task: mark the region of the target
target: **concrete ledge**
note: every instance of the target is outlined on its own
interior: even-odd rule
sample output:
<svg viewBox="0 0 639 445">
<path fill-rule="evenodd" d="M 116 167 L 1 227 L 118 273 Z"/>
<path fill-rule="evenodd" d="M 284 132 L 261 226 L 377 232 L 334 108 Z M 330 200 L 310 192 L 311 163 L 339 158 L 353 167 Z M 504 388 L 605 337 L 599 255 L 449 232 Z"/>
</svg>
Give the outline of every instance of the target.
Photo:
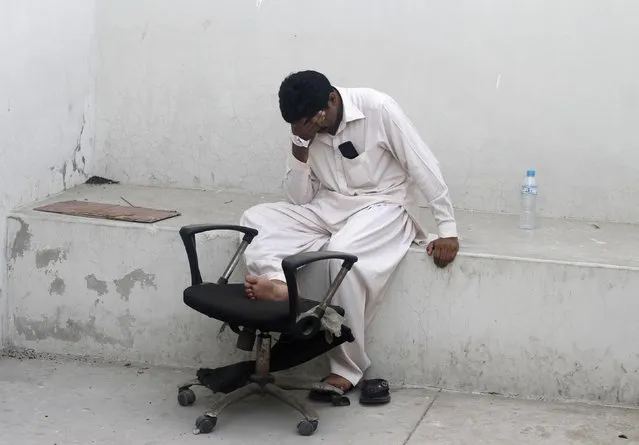
<svg viewBox="0 0 639 445">
<path fill-rule="evenodd" d="M 519 231 L 513 216 L 479 214 L 459 211 L 463 250 L 452 267 L 439 271 L 421 249 L 413 248 L 399 268 L 387 297 L 369 329 L 368 344 L 374 364 L 370 375 L 384 376 L 397 384 L 513 394 L 528 397 L 596 400 L 608 403 L 636 404 L 639 399 L 639 355 L 636 350 L 639 277 L 639 228 L 631 225 L 545 220 L 539 230 L 530 233 Z M 181 210 L 183 216 L 150 226 L 61 216 L 32 211 L 33 205 L 13 212 L 8 223 L 10 342 L 44 352 L 102 356 L 106 359 L 134 361 L 163 365 L 193 366 L 229 363 L 241 355 L 233 349 L 235 336 L 227 332 L 218 340 L 219 323 L 192 311 L 182 303 L 181 292 L 188 284 L 188 267 L 177 229 L 184 224 L 203 222 L 236 223 L 242 210 L 253 204 L 278 198 L 223 191 L 215 192 L 120 186 L 79 186 L 47 201 L 82 199 L 118 203 L 121 196 L 136 205 Z M 202 265 L 212 280 L 221 272 L 233 251 L 238 238 L 231 233 L 200 236 Z M 320 272 L 311 269 L 305 275 L 306 287 L 318 297 L 326 281 Z M 241 269 L 234 278 L 241 279 Z"/>
</svg>

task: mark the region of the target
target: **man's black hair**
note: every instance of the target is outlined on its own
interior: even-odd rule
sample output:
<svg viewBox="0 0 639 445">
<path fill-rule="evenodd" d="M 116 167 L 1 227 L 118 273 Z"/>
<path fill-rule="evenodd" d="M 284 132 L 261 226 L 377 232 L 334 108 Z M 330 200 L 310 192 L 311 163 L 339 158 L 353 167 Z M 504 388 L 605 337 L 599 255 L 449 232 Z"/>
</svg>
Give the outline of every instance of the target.
<svg viewBox="0 0 639 445">
<path fill-rule="evenodd" d="M 327 108 L 330 94 L 333 90 L 333 87 L 326 76 L 318 72 L 309 70 L 294 73 L 285 78 L 280 87 L 279 94 L 279 103 L 282 116 L 285 121 L 291 124 L 303 118 L 311 118 L 318 112 Z"/>
</svg>

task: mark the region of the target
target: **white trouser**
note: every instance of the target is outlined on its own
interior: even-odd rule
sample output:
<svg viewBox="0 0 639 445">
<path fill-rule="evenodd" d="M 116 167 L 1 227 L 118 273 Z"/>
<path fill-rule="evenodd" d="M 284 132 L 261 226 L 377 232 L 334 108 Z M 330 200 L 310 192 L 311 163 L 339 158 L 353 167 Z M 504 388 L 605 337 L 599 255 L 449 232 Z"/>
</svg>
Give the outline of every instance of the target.
<svg viewBox="0 0 639 445">
<path fill-rule="evenodd" d="M 356 254 L 358 261 L 347 275 L 332 300 L 332 304 L 342 306 L 345 311 L 346 325 L 352 329 L 356 341 L 342 345 L 328 352 L 332 372 L 345 378 L 355 385 L 359 382 L 370 365 L 370 361 L 365 351 L 365 328 L 372 319 L 385 293 L 390 277 L 408 250 L 416 235 L 416 229 L 405 208 L 397 204 L 377 204 L 353 213 L 339 210 L 340 205 L 314 202 L 303 206 L 282 202 L 258 205 L 249 209 L 243 214 L 240 224 L 257 229 L 259 233 L 245 253 L 249 274 L 285 281 L 281 265 L 282 260 L 287 256 L 308 251 L 328 250 Z M 330 261 L 330 280 L 335 277 L 341 266 L 341 261 Z"/>
</svg>

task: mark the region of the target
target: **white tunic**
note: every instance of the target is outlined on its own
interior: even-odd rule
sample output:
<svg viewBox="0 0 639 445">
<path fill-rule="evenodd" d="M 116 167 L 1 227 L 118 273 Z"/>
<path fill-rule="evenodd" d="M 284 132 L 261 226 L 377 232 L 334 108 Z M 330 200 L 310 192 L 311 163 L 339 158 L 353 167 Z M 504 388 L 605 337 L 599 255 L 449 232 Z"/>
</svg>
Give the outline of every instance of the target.
<svg viewBox="0 0 639 445">
<path fill-rule="evenodd" d="M 454 213 L 447 186 L 440 171 L 439 163 L 399 105 L 389 96 L 376 90 L 364 88 L 337 88 L 343 102 L 343 118 L 335 136 L 322 132 L 311 142 L 308 162 L 304 163 L 289 155 L 284 183 L 284 189 L 289 200 L 298 205 L 331 201 L 330 208 L 339 209 L 339 213 L 352 213 L 380 202 L 393 202 L 404 206 L 417 227 L 418 239 L 427 237 L 425 226 L 418 218 L 416 203 L 411 197 L 411 190 L 415 185 L 426 199 L 437 223 L 439 237 L 458 237 Z M 345 158 L 338 149 L 339 145 L 347 141 L 352 142 L 359 155 L 353 159 Z"/>
<path fill-rule="evenodd" d="M 328 353 L 331 371 L 357 384 L 371 364 L 365 350 L 365 328 L 373 318 L 384 296 L 390 277 L 414 241 L 421 242 L 427 235 L 419 222 L 413 200 L 412 185 L 416 185 L 429 202 L 438 225 L 438 234 L 442 237 L 456 237 L 457 232 L 453 209 L 438 163 L 409 120 L 392 98 L 371 89 L 338 89 L 344 103 L 344 115 L 336 135 L 319 134 L 310 146 L 308 163 L 299 162 L 291 154 L 283 186 L 290 202 L 261 203 L 244 212 L 239 224 L 259 229 L 259 234 L 245 252 L 248 273 L 269 279 L 285 281 L 281 261 L 289 255 L 323 249 L 357 254 L 358 260 L 335 293 L 332 303 L 345 309 L 347 325 L 352 329 L 355 342 L 342 344 Z M 345 141 L 351 141 L 359 155 L 353 159 L 344 158 L 338 147 Z M 330 278 L 335 279 L 342 262 L 333 261 L 329 265 Z"/>
</svg>

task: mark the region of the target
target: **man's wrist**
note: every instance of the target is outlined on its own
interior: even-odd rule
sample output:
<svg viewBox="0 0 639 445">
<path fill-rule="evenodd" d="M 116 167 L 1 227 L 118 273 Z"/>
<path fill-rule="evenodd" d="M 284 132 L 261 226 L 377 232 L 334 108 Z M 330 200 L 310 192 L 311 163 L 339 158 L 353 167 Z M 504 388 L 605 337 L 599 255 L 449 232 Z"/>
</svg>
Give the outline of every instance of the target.
<svg viewBox="0 0 639 445">
<path fill-rule="evenodd" d="M 309 150 L 308 148 L 301 147 L 294 144 L 293 145 L 292 150 L 292 154 L 295 159 L 300 162 L 305 164 L 308 162 Z"/>
</svg>

